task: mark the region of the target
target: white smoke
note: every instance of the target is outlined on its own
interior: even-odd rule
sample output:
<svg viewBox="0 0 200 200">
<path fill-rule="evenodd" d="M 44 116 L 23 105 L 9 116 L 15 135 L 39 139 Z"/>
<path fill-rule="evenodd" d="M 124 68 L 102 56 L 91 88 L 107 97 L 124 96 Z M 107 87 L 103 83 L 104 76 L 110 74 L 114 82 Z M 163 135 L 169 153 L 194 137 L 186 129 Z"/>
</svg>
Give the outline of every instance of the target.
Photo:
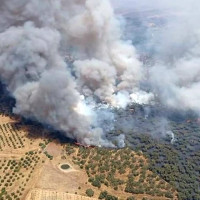
<svg viewBox="0 0 200 200">
<path fill-rule="evenodd" d="M 137 90 L 139 91 L 136 91 L 130 95 L 130 96 L 132 100 L 132 102 L 134 102 L 138 104 L 149 104 L 149 103 L 154 101 L 154 97 L 153 93 L 146 93 L 148 92 Z"/>
<path fill-rule="evenodd" d="M 153 56 L 154 62 L 153 66 L 149 67 L 149 77 L 152 91 L 160 100 L 164 104 L 170 107 L 182 110 L 186 110 L 190 109 L 195 111 L 200 112 L 200 103 L 199 105 L 200 95 L 199 93 L 200 87 L 200 27 L 199 23 L 200 17 L 200 0 L 165 0 L 161 1 L 155 0 L 143 0 L 139 1 L 133 0 L 121 0 L 117 1 L 112 0 L 112 2 L 115 6 L 118 12 L 124 14 L 137 12 L 140 15 L 147 19 L 142 19 L 150 25 L 146 33 L 148 38 L 143 45 L 153 50 Z M 152 29 L 156 30 L 152 34 Z M 151 26 L 153 23 L 153 28 Z"/>
<path fill-rule="evenodd" d="M 171 131 L 167 131 L 166 134 L 171 137 L 171 144 L 174 144 L 175 140 L 176 141 L 174 133 Z"/>
<path fill-rule="evenodd" d="M 184 1 L 179 8 L 176 7 L 177 13 L 182 7 L 182 14 L 178 16 L 173 20 L 169 20 L 166 27 L 159 33 L 158 40 L 162 41 L 157 49 L 157 59 L 160 60 L 151 70 L 151 79 L 152 83 L 155 87 L 157 93 L 159 90 L 159 95 L 162 101 L 163 102 L 172 107 L 186 110 L 191 109 L 198 112 L 200 111 L 200 106 L 199 102 L 200 96 L 198 91 L 200 90 L 200 77 L 199 79 L 200 71 L 200 28 L 199 24 L 200 14 L 199 15 L 200 1 L 193 1 L 193 3 L 186 1 Z"/>
<path fill-rule="evenodd" d="M 139 9 L 156 9 L 160 11 L 169 10 L 172 15 L 162 29 L 158 29 L 146 46 L 153 47 L 155 63 L 147 69 L 148 73 L 139 60 L 136 50 L 130 41 L 123 41 L 119 22 L 114 13 L 109 0 L 47 0 L 43 1 L 35 0 L 0 0 L 0 78 L 6 84 L 9 91 L 16 100 L 16 106 L 13 111 L 24 116 L 36 119 L 45 124 L 50 124 L 55 128 L 64 132 L 67 136 L 85 144 L 89 144 L 109 146 L 115 146 L 110 140 L 115 140 L 120 147 L 124 145 L 124 135 L 110 139 L 106 132 L 112 131 L 112 123 L 115 119 L 112 112 L 111 107 L 124 108 L 131 102 L 142 104 L 147 104 L 157 98 L 164 104 L 171 107 L 185 110 L 190 109 L 200 111 L 199 101 L 200 79 L 200 28 L 199 23 L 200 15 L 198 11 L 200 7 L 200 3 L 196 0 L 170 1 L 165 0 L 161 2 L 154 0 L 149 1 L 143 0 L 139 3 L 134 0 L 129 0 L 127 4 L 123 2 L 123 9 L 128 12 Z M 146 82 L 149 88 L 141 92 L 140 84 Z M 122 1 L 118 1 L 116 7 L 122 6 Z M 66 55 L 70 58 L 69 63 L 65 62 Z M 162 16 L 156 15 L 156 19 Z"/>
<path fill-rule="evenodd" d="M 49 124 L 55 128 L 64 132 L 67 136 L 85 144 L 101 145 L 108 146 L 115 146 L 107 138 L 105 130 L 101 122 L 106 120 L 108 115 L 97 112 L 99 101 L 112 106 L 118 106 L 125 107 L 131 100 L 130 95 L 139 87 L 139 81 L 143 78 L 141 64 L 138 60 L 136 52 L 130 42 L 121 40 L 121 32 L 119 27 L 119 23 L 108 0 L 47 0 L 43 1 L 35 0 L 0 0 L 0 68 L 1 80 L 6 84 L 8 89 L 16 100 L 16 106 L 13 111 L 24 116 L 36 119 L 45 124 Z M 75 63 L 67 65 L 64 60 L 65 54 L 69 54 L 75 58 Z M 124 146 L 124 136 L 120 136 L 114 140 L 117 140 L 120 147 Z"/>
</svg>

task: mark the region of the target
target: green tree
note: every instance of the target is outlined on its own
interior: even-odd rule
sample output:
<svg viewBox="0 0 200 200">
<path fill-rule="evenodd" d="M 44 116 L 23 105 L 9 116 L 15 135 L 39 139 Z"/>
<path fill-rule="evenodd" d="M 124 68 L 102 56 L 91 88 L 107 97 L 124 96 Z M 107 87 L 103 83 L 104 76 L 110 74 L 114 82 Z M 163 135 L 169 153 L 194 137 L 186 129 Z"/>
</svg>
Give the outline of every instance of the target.
<svg viewBox="0 0 200 200">
<path fill-rule="evenodd" d="M 94 196 L 94 191 L 91 189 L 87 189 L 86 192 L 87 196 L 91 197 Z"/>
<path fill-rule="evenodd" d="M 135 200 L 135 197 L 131 196 L 132 197 L 128 197 L 127 200 Z"/>
<path fill-rule="evenodd" d="M 105 199 L 106 198 L 108 194 L 107 191 L 104 191 L 100 193 L 99 198 L 100 199 Z"/>
<path fill-rule="evenodd" d="M 105 199 L 108 200 L 118 200 L 118 198 L 114 196 L 110 195 L 107 195 Z"/>
</svg>

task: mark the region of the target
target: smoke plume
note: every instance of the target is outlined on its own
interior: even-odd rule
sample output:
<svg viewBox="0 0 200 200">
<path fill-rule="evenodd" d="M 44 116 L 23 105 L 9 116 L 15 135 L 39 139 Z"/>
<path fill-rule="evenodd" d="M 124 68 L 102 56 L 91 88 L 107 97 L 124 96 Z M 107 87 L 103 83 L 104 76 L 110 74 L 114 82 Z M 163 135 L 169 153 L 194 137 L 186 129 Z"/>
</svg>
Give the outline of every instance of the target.
<svg viewBox="0 0 200 200">
<path fill-rule="evenodd" d="M 155 0 L 140 0 L 142 1 L 131 0 L 121 1 L 116 2 L 112 1 L 115 6 L 118 13 L 128 16 L 132 21 L 132 25 L 137 18 L 137 29 L 139 26 L 143 27 L 141 34 L 144 37 L 136 44 L 141 51 L 149 56 L 153 61 L 150 65 L 146 66 L 148 73 L 148 83 L 150 86 L 152 92 L 159 98 L 160 102 L 170 107 L 182 110 L 186 110 L 190 109 L 199 113 L 200 109 L 199 99 L 200 99 L 199 91 L 200 87 L 200 81 L 199 77 L 200 69 L 200 27 L 199 22 L 200 16 L 199 12 L 200 6 L 200 2 L 196 0 L 189 1 L 189 0 L 176 1 L 168 0 L 159 1 Z M 133 25 L 133 29 L 129 30 L 129 34 L 136 35 L 136 29 Z"/>
<path fill-rule="evenodd" d="M 85 144 L 101 145 L 108 146 L 115 146 L 107 138 L 106 134 L 109 128 L 103 122 L 107 121 L 110 112 L 104 108 L 103 104 L 118 107 L 124 107 L 132 100 L 130 95 L 139 88 L 139 82 L 143 77 L 142 68 L 135 49 L 129 41 L 121 41 L 120 23 L 115 16 L 111 5 L 108 0 L 48 0 L 44 1 L 34 0 L 1 0 L 0 5 L 0 69 L 1 79 L 7 86 L 8 90 L 16 100 L 16 105 L 13 111 L 26 117 L 38 120 L 45 124 L 49 124 L 55 128 L 64 132 L 67 136 Z M 118 140 L 119 147 L 124 145 L 123 136 L 113 139 Z"/>
<path fill-rule="evenodd" d="M 200 88 L 200 81 L 199 77 L 200 69 L 200 27 L 199 22 L 200 16 L 199 12 L 200 6 L 200 2 L 196 0 L 189 1 L 189 0 L 176 1 L 168 0 L 159 1 L 155 0 L 143 0 L 139 1 L 133 0 L 117 1 L 111 1 L 119 14 L 125 16 L 127 20 L 126 24 L 124 26 L 127 31 L 126 36 L 127 37 L 133 40 L 133 43 L 140 54 L 143 61 L 143 70 L 146 74 L 145 80 L 142 80 L 142 84 L 145 89 L 151 91 L 151 96 L 153 92 L 154 107 L 159 108 L 159 105 L 162 104 L 161 108 L 167 113 L 174 112 L 188 113 L 191 111 L 198 115 L 200 114 L 200 106 L 199 102 L 200 98 L 199 92 Z M 157 123 L 153 126 L 147 122 L 144 124 L 140 123 L 145 119 L 141 118 L 137 122 L 137 116 L 130 120 L 126 120 L 125 127 L 122 122 L 121 129 L 129 127 L 129 132 L 134 130 L 138 131 L 138 127 L 143 127 L 140 132 L 145 132 L 144 125 L 152 135 L 161 138 L 161 135 L 168 135 L 171 139 L 171 144 L 177 140 L 174 134 L 170 129 L 170 124 L 168 121 L 168 116 L 164 116 L 167 114 L 162 114 L 163 120 L 159 121 L 161 111 L 158 110 L 156 114 L 159 117 Z M 144 118 L 148 120 L 148 115 Z M 140 94 L 137 98 L 141 98 Z M 150 117 L 149 121 L 153 119 Z M 160 126 L 162 129 L 158 130 Z M 151 108 L 150 113 L 153 111 Z M 164 134 L 160 135 L 159 132 Z"/>
<path fill-rule="evenodd" d="M 117 118 L 114 113 L 114 109 L 125 109 L 129 103 L 148 104 L 152 102 L 162 104 L 173 109 L 200 111 L 199 99 L 200 79 L 200 28 L 199 23 L 200 15 L 198 11 L 200 7 L 199 1 L 195 0 L 189 2 L 186 0 L 173 2 L 165 0 L 159 3 L 155 0 L 148 1 L 144 0 L 138 2 L 134 0 L 118 1 L 112 1 L 112 5 L 108 0 L 0 0 L 0 80 L 7 85 L 7 89 L 16 100 L 16 105 L 13 111 L 25 117 L 35 119 L 45 124 L 49 124 L 56 129 L 61 131 L 69 137 L 75 139 L 83 144 L 105 146 L 124 146 L 124 136 L 120 135 L 116 137 L 107 134 L 114 129 Z M 138 21 L 132 18 L 133 29 L 127 29 L 129 33 L 123 34 L 120 27 L 126 27 L 126 22 L 114 14 L 113 7 L 124 16 L 138 14 L 143 18 Z M 134 127 L 135 120 L 131 117 L 129 123 L 125 128 Z M 174 136 L 168 129 L 166 134 L 171 136 L 174 143 Z M 132 37 L 134 46 L 126 37 Z M 148 114 L 143 117 L 148 120 Z M 122 125 L 128 123 L 124 121 Z"/>
</svg>

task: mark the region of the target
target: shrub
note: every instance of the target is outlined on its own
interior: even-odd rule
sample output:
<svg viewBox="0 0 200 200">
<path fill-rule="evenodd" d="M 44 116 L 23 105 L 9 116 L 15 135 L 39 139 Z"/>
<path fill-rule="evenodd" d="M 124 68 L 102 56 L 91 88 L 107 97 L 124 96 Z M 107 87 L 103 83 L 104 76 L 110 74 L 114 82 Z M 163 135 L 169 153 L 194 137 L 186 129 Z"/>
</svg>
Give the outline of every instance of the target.
<svg viewBox="0 0 200 200">
<path fill-rule="evenodd" d="M 104 191 L 100 193 L 99 198 L 100 199 L 105 199 L 106 198 L 108 194 L 107 191 Z"/>
<path fill-rule="evenodd" d="M 128 197 L 127 200 L 135 200 L 135 197 L 131 196 L 132 197 Z"/>
<path fill-rule="evenodd" d="M 96 187 L 100 188 L 101 186 L 101 182 L 100 181 L 95 179 L 92 183 L 93 186 Z"/>
<path fill-rule="evenodd" d="M 86 192 L 87 196 L 91 197 L 94 196 L 94 191 L 91 189 L 87 189 Z"/>
<path fill-rule="evenodd" d="M 118 200 L 118 198 L 114 196 L 110 195 L 107 195 L 105 199 L 108 200 Z"/>
</svg>

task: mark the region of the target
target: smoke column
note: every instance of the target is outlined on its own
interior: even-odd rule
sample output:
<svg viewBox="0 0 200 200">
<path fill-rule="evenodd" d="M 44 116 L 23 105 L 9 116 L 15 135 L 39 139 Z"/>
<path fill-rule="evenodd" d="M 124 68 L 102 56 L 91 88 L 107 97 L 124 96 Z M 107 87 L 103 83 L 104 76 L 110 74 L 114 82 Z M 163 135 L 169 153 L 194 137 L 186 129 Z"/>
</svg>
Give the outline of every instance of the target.
<svg viewBox="0 0 200 200">
<path fill-rule="evenodd" d="M 64 132 L 68 137 L 73 138 L 84 144 L 88 144 L 110 146 L 115 146 L 107 138 L 106 133 L 109 128 L 103 126 L 105 119 L 113 119 L 112 114 L 107 107 L 125 107 L 132 99 L 131 94 L 139 91 L 139 83 L 143 78 L 143 71 L 135 49 L 129 41 L 122 41 L 119 22 L 116 18 L 109 0 L 47 0 L 43 1 L 35 0 L 0 0 L 0 72 L 1 80 L 7 85 L 7 89 L 16 100 L 16 105 L 13 111 L 26 117 L 38 120 L 43 123 L 49 124 L 55 128 Z M 120 136 L 114 140 L 118 140 L 118 146 L 124 146 L 123 136 Z M 70 56 L 73 61 L 68 61 Z M 149 94 L 144 93 L 144 96 Z"/>
<path fill-rule="evenodd" d="M 147 104 L 151 101 L 157 101 L 173 109 L 200 111 L 199 98 L 200 81 L 199 77 L 200 71 L 200 29 L 199 22 L 200 16 L 199 12 L 200 4 L 198 0 L 169 1 L 141 0 L 138 4 L 137 0 L 111 1 L 116 11 L 122 14 L 153 10 L 157 10 L 160 15 L 152 15 L 148 19 L 159 19 L 165 17 L 165 22 L 160 29 L 155 23 L 149 23 L 149 28 L 145 34 L 147 39 L 141 46 L 137 45 L 137 50 L 129 41 L 123 40 L 124 36 L 121 30 L 121 21 L 115 15 L 111 3 L 107 0 L 47 0 L 43 1 L 35 0 L 0 0 L 0 77 L 2 82 L 6 84 L 9 92 L 16 100 L 16 105 L 13 111 L 28 118 L 35 119 L 45 124 L 49 124 L 56 129 L 61 131 L 69 137 L 75 139 L 83 144 L 113 147 L 112 139 L 120 147 L 124 146 L 124 135 L 110 139 L 107 133 L 113 130 L 115 121 L 114 108 L 125 108 L 130 103 Z M 151 50 L 149 55 L 153 61 L 148 67 L 139 61 L 138 49 L 145 48 Z M 135 35 L 135 29 L 129 35 Z M 152 26 L 155 30 L 152 35 Z"/>
</svg>

